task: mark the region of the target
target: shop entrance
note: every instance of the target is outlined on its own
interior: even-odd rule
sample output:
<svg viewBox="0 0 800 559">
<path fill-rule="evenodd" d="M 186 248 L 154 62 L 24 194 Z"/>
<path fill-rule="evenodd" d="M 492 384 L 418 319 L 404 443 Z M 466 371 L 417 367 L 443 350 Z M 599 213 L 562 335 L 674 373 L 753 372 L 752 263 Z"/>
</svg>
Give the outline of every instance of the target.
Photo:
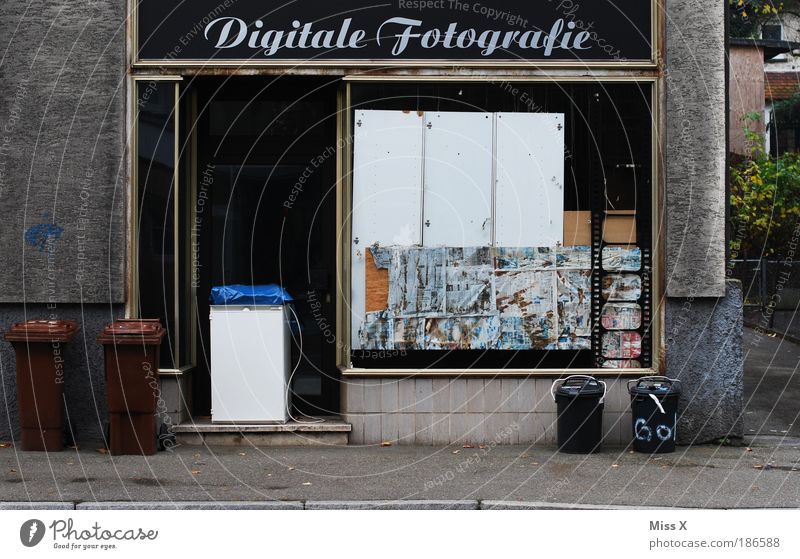
<svg viewBox="0 0 800 559">
<path fill-rule="evenodd" d="M 336 81 L 313 78 L 205 77 L 192 80 L 186 99 L 188 114 L 193 115 L 195 144 L 196 202 L 192 232 L 198 239 L 194 265 L 197 317 L 196 370 L 193 377 L 193 413 L 197 416 L 210 414 L 209 293 L 213 286 L 237 284 L 279 284 L 291 294 L 301 327 L 293 335 L 291 368 L 296 369 L 292 384 L 293 414 L 328 415 L 339 413 L 338 377 L 335 342 L 331 335 L 335 321 L 335 281 L 336 133 Z"/>
</svg>

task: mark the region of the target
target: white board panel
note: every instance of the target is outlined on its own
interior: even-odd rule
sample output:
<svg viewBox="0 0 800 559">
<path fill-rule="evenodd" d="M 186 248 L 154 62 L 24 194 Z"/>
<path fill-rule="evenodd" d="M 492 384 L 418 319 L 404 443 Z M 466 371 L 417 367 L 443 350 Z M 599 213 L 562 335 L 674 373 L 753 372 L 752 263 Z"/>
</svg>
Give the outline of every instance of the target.
<svg viewBox="0 0 800 559">
<path fill-rule="evenodd" d="M 552 246 L 563 241 L 564 173 L 564 115 L 559 113 L 496 113 L 496 163 L 495 242 L 496 246 L 523 247 Z"/>
<path fill-rule="evenodd" d="M 377 242 L 382 245 L 410 245 L 421 244 L 422 196 L 422 165 L 424 113 L 399 111 L 357 110 L 354 115 L 354 144 L 351 267 L 351 344 L 354 349 L 361 347 L 357 333 L 365 314 L 365 248 Z"/>
<path fill-rule="evenodd" d="M 426 116 L 424 149 L 423 214 L 422 238 L 424 246 L 440 246 L 461 247 L 490 245 L 492 229 L 492 137 L 493 115 L 489 113 L 467 112 L 427 112 Z"/>
</svg>

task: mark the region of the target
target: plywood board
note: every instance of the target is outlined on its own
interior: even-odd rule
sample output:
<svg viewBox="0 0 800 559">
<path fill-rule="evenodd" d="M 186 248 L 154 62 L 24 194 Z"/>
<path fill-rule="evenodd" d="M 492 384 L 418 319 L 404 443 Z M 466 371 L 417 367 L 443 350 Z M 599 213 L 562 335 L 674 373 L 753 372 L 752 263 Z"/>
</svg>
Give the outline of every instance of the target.
<svg viewBox="0 0 800 559">
<path fill-rule="evenodd" d="M 603 240 L 607 243 L 633 244 L 637 243 L 636 212 L 633 210 L 607 210 L 603 226 Z"/>
<path fill-rule="evenodd" d="M 552 246 L 563 244 L 564 174 L 564 115 L 559 113 L 496 113 L 495 118 L 496 143 L 495 246 Z"/>
<path fill-rule="evenodd" d="M 425 117 L 423 204 L 424 226 L 422 232 L 424 246 L 447 246 L 456 247 L 490 245 L 492 234 L 492 221 L 493 115 L 489 113 L 473 112 L 426 112 Z"/>
<path fill-rule="evenodd" d="M 389 280 L 389 272 L 388 268 L 381 268 L 377 267 L 371 249 L 367 249 L 365 267 L 365 310 L 367 313 L 386 310 L 388 306 Z"/>
<path fill-rule="evenodd" d="M 564 239 L 563 246 L 591 245 L 591 211 L 564 211 Z"/>
</svg>

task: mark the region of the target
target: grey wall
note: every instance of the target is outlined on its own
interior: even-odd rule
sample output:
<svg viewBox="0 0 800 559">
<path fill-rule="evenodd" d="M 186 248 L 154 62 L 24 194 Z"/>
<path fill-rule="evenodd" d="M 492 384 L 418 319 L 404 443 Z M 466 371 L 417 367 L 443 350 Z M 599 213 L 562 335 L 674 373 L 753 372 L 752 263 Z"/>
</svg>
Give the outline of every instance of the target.
<svg viewBox="0 0 800 559">
<path fill-rule="evenodd" d="M 743 405 L 742 290 L 739 280 L 728 280 L 726 296 L 718 299 L 692 298 L 669 299 L 666 309 L 666 363 L 667 375 L 682 380 L 684 389 L 679 410 L 678 438 L 680 443 L 699 443 L 712 441 L 725 437 L 741 437 L 743 433 L 742 409 Z"/>
<path fill-rule="evenodd" d="M 725 295 L 725 233 L 726 193 L 725 176 L 726 154 L 725 11 L 724 1 L 702 2 L 683 0 L 666 0 L 665 80 L 666 84 L 666 151 L 664 159 L 666 171 L 666 292 L 670 297 L 721 297 Z"/>
<path fill-rule="evenodd" d="M 3 256 L 3 272 L 0 276 L 0 302 L 123 302 L 125 241 L 124 233 L 125 157 L 125 1 L 79 2 L 64 0 L 32 0 L 31 2 L 0 2 L 0 84 L 0 204 L 4 210 L 0 226 L 0 252 Z"/>
<path fill-rule="evenodd" d="M 65 401 L 68 423 L 71 427 L 74 439 L 78 441 L 96 441 L 102 438 L 103 426 L 107 416 L 103 353 L 102 346 L 96 342 L 96 337 L 105 325 L 123 315 L 123 305 L 57 305 L 53 310 L 42 304 L 27 305 L 13 304 L 0 304 L 0 331 L 5 332 L 14 322 L 36 318 L 54 318 L 75 320 L 81 328 L 80 333 L 66 347 L 64 374 Z M 13 348 L 8 342 L 0 341 L 0 372 L 2 396 L 0 403 L 0 440 L 9 440 L 19 432 L 16 386 L 16 362 Z"/>
</svg>

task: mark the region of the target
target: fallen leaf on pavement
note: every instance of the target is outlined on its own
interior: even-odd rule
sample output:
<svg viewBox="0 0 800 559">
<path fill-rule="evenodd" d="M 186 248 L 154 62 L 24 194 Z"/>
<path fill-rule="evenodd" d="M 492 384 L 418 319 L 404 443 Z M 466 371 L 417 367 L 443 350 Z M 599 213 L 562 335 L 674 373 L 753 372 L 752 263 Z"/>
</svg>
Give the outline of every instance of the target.
<svg viewBox="0 0 800 559">
<path fill-rule="evenodd" d="M 197 475 L 201 473 L 201 471 L 199 470 L 191 470 L 191 472 L 193 475 Z"/>
<path fill-rule="evenodd" d="M 617 468 L 620 466 L 617 464 L 612 464 L 611 468 L 612 467 L 613 468 Z"/>
<path fill-rule="evenodd" d="M 18 472 L 14 469 L 10 469 L 9 472 L 11 473 L 15 473 Z"/>
<path fill-rule="evenodd" d="M 479 449 L 485 449 L 486 447 L 486 445 L 484 444 L 480 444 L 479 447 Z"/>
<path fill-rule="evenodd" d="M 293 470 L 296 468 L 292 467 L 288 467 L 288 470 Z"/>
<path fill-rule="evenodd" d="M 303 482 L 302 485 L 306 486 L 310 486 L 313 484 L 310 482 Z"/>
<path fill-rule="evenodd" d="M 241 452 L 240 451 L 239 456 L 246 456 L 246 453 L 245 452 Z"/>
<path fill-rule="evenodd" d="M 392 446 L 392 443 L 389 441 L 383 441 L 381 444 L 382 447 L 387 447 Z"/>
<path fill-rule="evenodd" d="M 465 444 L 461 447 L 466 449 L 470 449 L 474 448 L 474 446 L 470 444 Z"/>
<path fill-rule="evenodd" d="M 461 451 L 459 450 L 455 450 L 451 453 L 456 454 L 457 454 Z"/>
<path fill-rule="evenodd" d="M 96 451 L 101 454 L 106 454 L 108 453 L 108 449 L 104 448 L 100 448 L 96 449 Z"/>
<path fill-rule="evenodd" d="M 0 443 L 0 448 L 10 448 L 12 445 L 9 443 Z"/>
<path fill-rule="evenodd" d="M 748 447 L 746 448 L 746 452 L 752 452 L 752 448 Z"/>
</svg>

